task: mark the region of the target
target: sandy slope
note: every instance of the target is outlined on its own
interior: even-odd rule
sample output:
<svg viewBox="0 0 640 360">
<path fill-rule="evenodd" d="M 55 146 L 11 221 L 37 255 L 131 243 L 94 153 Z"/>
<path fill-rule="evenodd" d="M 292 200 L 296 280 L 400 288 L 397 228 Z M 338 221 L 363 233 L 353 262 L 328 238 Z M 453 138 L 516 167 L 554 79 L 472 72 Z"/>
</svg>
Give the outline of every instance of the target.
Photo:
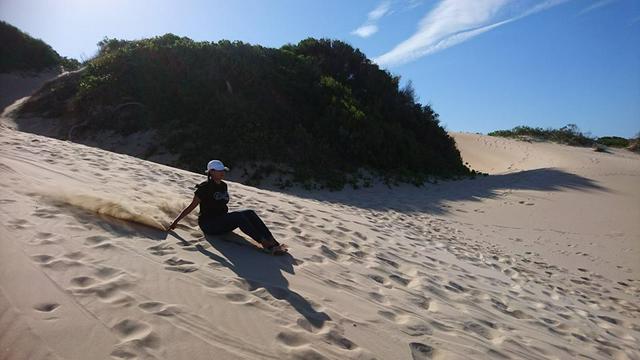
<svg viewBox="0 0 640 360">
<path fill-rule="evenodd" d="M 479 182 L 479 187 L 486 186 L 475 196 L 481 206 L 473 206 L 471 212 L 457 212 L 457 218 L 483 228 L 499 228 L 502 235 L 511 235 L 501 244 L 522 250 L 529 246 L 544 254 L 545 259 L 573 270 L 583 267 L 593 269 L 618 281 L 640 273 L 640 160 L 640 156 L 625 150 L 612 149 L 609 153 L 598 153 L 588 148 L 580 148 L 548 143 L 533 143 L 469 134 L 455 134 L 456 140 L 466 161 L 474 168 L 495 175 Z M 511 240 L 521 238 L 515 243 Z"/>
<path fill-rule="evenodd" d="M 290 244 L 291 257 L 271 257 L 258 251 L 241 234 L 204 238 L 191 215 L 175 232 L 168 233 L 155 229 L 169 222 L 191 197 L 191 187 L 202 180 L 202 176 L 102 150 L 2 128 L 0 138 L 0 359 L 104 359 L 108 358 L 217 359 L 287 358 L 298 359 L 458 359 L 467 358 L 563 359 L 580 357 L 596 359 L 640 359 L 639 273 L 640 157 L 623 151 L 606 154 L 548 144 L 533 144 L 456 133 L 464 157 L 475 168 L 497 174 L 474 180 L 445 183 L 422 188 L 403 186 L 392 189 L 378 187 L 359 191 L 280 193 L 230 183 L 231 209 L 255 208 L 280 240 Z"/>
<path fill-rule="evenodd" d="M 0 73 L 0 113 L 2 113 L 5 108 L 20 99 L 29 96 L 46 82 L 56 77 L 60 72 L 56 69 L 51 69 L 49 70 L 33 74 L 25 73 Z"/>
</svg>

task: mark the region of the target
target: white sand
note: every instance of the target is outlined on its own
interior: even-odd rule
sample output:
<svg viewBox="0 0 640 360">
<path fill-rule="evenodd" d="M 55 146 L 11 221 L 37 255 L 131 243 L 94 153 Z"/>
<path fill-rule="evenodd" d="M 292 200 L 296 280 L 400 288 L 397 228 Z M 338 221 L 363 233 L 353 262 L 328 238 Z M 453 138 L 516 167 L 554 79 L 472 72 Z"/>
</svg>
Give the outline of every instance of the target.
<svg viewBox="0 0 640 360">
<path fill-rule="evenodd" d="M 454 134 L 464 157 L 474 168 L 497 175 L 418 188 L 405 186 L 389 189 L 381 186 L 357 191 L 280 193 L 229 183 L 232 209 L 255 208 L 279 239 L 290 246 L 291 256 L 274 257 L 258 252 L 241 233 L 204 239 L 193 212 L 173 234 L 160 231 L 191 200 L 193 186 L 204 176 L 89 147 L 2 128 L 0 141 L 0 359 L 269 359 L 497 359 L 640 359 L 639 291 L 640 279 L 640 156 L 622 150 L 607 154 L 553 144 L 527 143 L 476 135 Z"/>
</svg>

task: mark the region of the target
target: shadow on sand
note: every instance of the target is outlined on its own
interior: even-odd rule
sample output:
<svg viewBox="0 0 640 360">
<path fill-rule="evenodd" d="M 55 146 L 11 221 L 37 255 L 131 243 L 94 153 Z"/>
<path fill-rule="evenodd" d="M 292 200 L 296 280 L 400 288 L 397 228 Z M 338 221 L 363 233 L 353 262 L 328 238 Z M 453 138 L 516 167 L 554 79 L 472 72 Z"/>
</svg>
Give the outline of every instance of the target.
<svg viewBox="0 0 640 360">
<path fill-rule="evenodd" d="M 486 176 L 480 176 L 474 179 L 441 182 L 437 184 L 430 184 L 420 187 L 404 184 L 390 188 L 385 185 L 377 185 L 371 188 L 363 188 L 353 191 L 311 191 L 298 189 L 278 190 L 298 197 L 374 210 L 395 210 L 401 212 L 419 211 L 434 214 L 445 214 L 449 212 L 444 202 L 473 201 L 495 198 L 508 191 L 527 190 L 553 192 L 570 190 L 587 191 L 609 191 L 592 180 L 575 174 L 552 168 L 542 168 L 512 173 Z"/>
<path fill-rule="evenodd" d="M 307 320 L 308 324 L 316 328 L 321 328 L 326 320 L 332 320 L 326 313 L 316 311 L 304 297 L 289 288 L 289 283 L 282 273 L 284 271 L 290 274 L 295 274 L 294 267 L 296 260 L 290 255 L 274 256 L 264 253 L 260 248 L 234 232 L 218 236 L 206 236 L 205 240 L 213 246 L 222 256 L 207 250 L 201 245 L 196 245 L 197 250 L 211 259 L 230 269 L 238 276 L 246 280 L 250 292 L 263 287 L 275 299 L 286 301 Z M 139 224 L 103 215 L 62 203 L 55 203 L 52 210 L 42 215 L 53 216 L 63 211 L 73 216 L 82 226 L 86 226 L 87 230 L 95 226 L 117 237 L 139 237 L 159 241 L 166 240 L 167 235 L 171 234 L 185 246 L 193 245 L 174 231 L 167 232 Z"/>
<path fill-rule="evenodd" d="M 249 287 L 248 291 L 253 291 L 260 288 L 264 288 L 275 298 L 279 300 L 285 300 L 315 328 L 321 328 L 326 320 L 332 320 L 326 313 L 316 311 L 305 298 L 289 288 L 289 284 L 282 271 L 295 275 L 294 266 L 296 260 L 289 254 L 281 256 L 272 256 L 262 252 L 259 248 L 234 232 L 220 236 L 206 236 L 205 240 L 215 248 L 222 256 L 207 250 L 202 245 L 196 245 L 197 250 L 211 259 L 228 268 L 241 278 L 245 279 Z M 186 246 L 192 245 L 175 232 L 171 230 L 171 234 L 179 240 Z"/>
</svg>

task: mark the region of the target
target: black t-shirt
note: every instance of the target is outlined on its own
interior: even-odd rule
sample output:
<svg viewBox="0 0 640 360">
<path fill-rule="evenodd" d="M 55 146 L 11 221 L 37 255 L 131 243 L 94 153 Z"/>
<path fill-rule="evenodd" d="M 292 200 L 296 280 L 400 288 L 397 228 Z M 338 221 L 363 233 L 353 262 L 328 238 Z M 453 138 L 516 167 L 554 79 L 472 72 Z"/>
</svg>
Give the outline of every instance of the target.
<svg viewBox="0 0 640 360">
<path fill-rule="evenodd" d="M 223 180 L 218 184 L 210 180 L 202 183 L 196 186 L 195 194 L 200 201 L 200 218 L 206 217 L 223 215 L 228 212 L 228 208 L 226 204 L 229 202 L 229 195 L 227 189 L 227 185 Z"/>
</svg>

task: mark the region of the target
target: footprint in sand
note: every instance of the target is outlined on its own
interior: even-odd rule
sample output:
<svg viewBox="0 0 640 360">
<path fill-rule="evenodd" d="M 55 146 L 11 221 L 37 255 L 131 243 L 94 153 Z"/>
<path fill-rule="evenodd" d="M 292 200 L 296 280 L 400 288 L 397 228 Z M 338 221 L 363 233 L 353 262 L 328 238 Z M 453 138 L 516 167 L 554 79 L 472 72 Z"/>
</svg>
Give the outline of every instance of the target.
<svg viewBox="0 0 640 360">
<path fill-rule="evenodd" d="M 84 257 L 85 257 L 85 253 L 84 253 L 80 251 L 75 251 L 77 252 L 72 252 L 64 254 L 63 256 L 66 258 L 74 260 L 78 260 Z"/>
<path fill-rule="evenodd" d="M 96 269 L 95 274 L 96 275 L 101 278 L 104 279 L 110 278 L 115 275 L 121 272 L 121 270 L 109 267 L 103 266 Z"/>
<path fill-rule="evenodd" d="M 398 315 L 394 312 L 392 311 L 380 310 L 376 312 L 378 313 L 378 314 L 386 319 L 391 321 L 398 322 Z"/>
<path fill-rule="evenodd" d="M 90 236 L 86 238 L 84 244 L 90 246 L 98 245 L 108 240 L 108 237 L 97 235 L 95 236 Z"/>
<path fill-rule="evenodd" d="M 54 259 L 54 257 L 49 255 L 43 254 L 41 255 L 35 255 L 31 257 L 35 262 L 40 263 L 42 264 L 47 263 L 53 259 Z"/>
<path fill-rule="evenodd" d="M 15 219 L 17 220 L 12 220 L 8 222 L 9 227 L 18 230 L 20 230 L 28 228 L 28 227 L 32 225 L 26 220 L 22 219 Z"/>
<path fill-rule="evenodd" d="M 402 325 L 401 331 L 411 336 L 417 337 L 427 335 L 432 335 L 433 333 L 432 327 L 424 321 L 415 317 L 407 317 L 405 321 Z"/>
<path fill-rule="evenodd" d="M 338 330 L 332 328 L 328 333 L 324 335 L 325 341 L 338 347 L 347 350 L 353 350 L 359 347 L 350 340 L 342 335 Z"/>
<path fill-rule="evenodd" d="M 326 261 L 327 260 L 323 257 L 318 255 L 313 255 L 310 257 L 304 259 L 310 262 L 317 263 L 325 263 Z"/>
<path fill-rule="evenodd" d="M 152 330 L 151 326 L 143 322 L 131 319 L 125 319 L 114 325 L 111 329 L 124 341 L 118 344 L 111 354 L 112 356 L 120 358 L 149 358 L 148 349 L 158 349 L 161 343 L 160 339 Z"/>
<path fill-rule="evenodd" d="M 472 321 L 468 321 L 463 324 L 462 328 L 465 332 L 470 333 L 474 333 L 488 340 L 492 340 L 495 336 L 493 332 L 489 329 L 478 323 Z"/>
<path fill-rule="evenodd" d="M 174 316 L 183 312 L 175 305 L 170 305 L 159 302 L 151 301 L 149 302 L 145 302 L 138 305 L 139 308 L 146 312 L 161 316 L 169 317 Z"/>
<path fill-rule="evenodd" d="M 34 309 L 40 312 L 51 312 L 58 308 L 60 305 L 56 303 L 42 303 L 35 306 L 34 305 Z"/>
<path fill-rule="evenodd" d="M 388 276 L 388 277 L 395 282 L 404 286 L 406 286 L 409 284 L 410 280 L 398 275 L 392 274 Z"/>
<path fill-rule="evenodd" d="M 187 265 L 192 265 L 195 263 L 190 261 L 178 258 L 179 257 L 173 257 L 164 261 L 164 263 L 170 266 L 164 268 L 166 269 L 181 272 L 192 272 L 197 270 L 197 267 L 191 266 L 184 266 Z"/>
<path fill-rule="evenodd" d="M 618 325 L 620 322 L 620 321 L 614 318 L 607 316 L 602 315 L 598 315 L 597 317 L 609 323 L 614 325 Z"/>
<path fill-rule="evenodd" d="M 376 274 L 369 274 L 368 277 L 374 281 L 382 285 L 386 285 L 389 283 L 385 281 L 384 277 L 381 276 Z"/>
<path fill-rule="evenodd" d="M 367 236 L 357 231 L 353 233 L 353 236 L 357 237 L 359 240 L 364 241 L 368 240 Z"/>
<path fill-rule="evenodd" d="M 32 245 L 38 246 L 58 244 L 60 243 L 62 239 L 61 238 L 57 238 L 54 234 L 46 232 L 38 232 L 34 237 L 33 239 L 28 241 L 29 244 Z"/>
<path fill-rule="evenodd" d="M 392 260 L 386 258 L 380 255 L 376 255 L 376 258 L 381 261 L 382 261 L 381 265 L 382 263 L 387 264 L 391 266 L 396 269 L 397 269 L 400 267 L 398 263 Z"/>
<path fill-rule="evenodd" d="M 336 254 L 336 252 L 330 249 L 325 245 L 321 245 L 320 248 L 320 250 L 324 256 L 328 257 L 329 259 L 334 260 L 338 259 L 338 254 Z"/>
<path fill-rule="evenodd" d="M 69 269 L 69 268 L 82 266 L 85 264 L 79 261 L 66 258 L 57 259 L 49 255 L 44 254 L 40 255 L 36 255 L 31 257 L 34 261 L 38 263 L 43 267 L 56 271 L 64 271 Z"/>
<path fill-rule="evenodd" d="M 466 289 L 460 285 L 452 281 L 449 281 L 447 285 L 444 286 L 447 290 L 459 293 L 462 292 L 466 292 Z"/>
<path fill-rule="evenodd" d="M 356 250 L 358 251 L 353 251 L 348 253 L 348 254 L 350 257 L 348 260 L 353 262 L 362 263 L 361 259 L 362 260 L 366 258 L 367 258 L 368 254 L 367 252 L 360 250 Z"/>
<path fill-rule="evenodd" d="M 90 286 L 96 283 L 96 280 L 90 277 L 86 276 L 80 276 L 74 278 L 70 281 L 72 285 L 83 288 Z"/>
<path fill-rule="evenodd" d="M 173 247 L 167 244 L 161 244 L 153 246 L 152 246 L 146 249 L 149 250 L 152 255 L 161 256 L 172 254 L 176 254 Z"/>
<path fill-rule="evenodd" d="M 201 243 L 204 238 L 200 236 L 195 239 L 189 240 L 185 242 L 176 243 L 184 249 L 182 250 L 195 252 L 196 251 L 200 251 L 203 249 L 208 249 L 212 246 L 210 244 L 206 242 L 202 244 L 203 243 Z M 175 251 L 172 251 L 173 247 L 169 247 L 164 251 L 168 251 L 167 254 L 176 253 Z"/>
<path fill-rule="evenodd" d="M 305 337 L 304 333 L 300 332 L 286 331 L 279 332 L 276 337 L 276 340 L 282 344 L 288 347 L 298 347 L 303 346 L 310 343 Z"/>
<path fill-rule="evenodd" d="M 331 287 L 331 288 L 342 289 L 350 291 L 356 291 L 356 289 L 352 286 L 339 282 L 329 279 L 327 279 L 323 281 Z"/>
<path fill-rule="evenodd" d="M 164 303 L 152 301 L 148 301 L 150 302 L 139 303 L 138 307 L 147 312 L 155 313 L 156 312 L 163 308 L 165 305 Z"/>
<path fill-rule="evenodd" d="M 233 303 L 244 303 L 248 300 L 248 296 L 246 294 L 239 292 L 230 292 L 223 295 L 227 298 L 227 299 Z"/>
<path fill-rule="evenodd" d="M 186 260 L 181 259 L 176 257 L 172 257 L 172 258 L 165 260 L 164 263 L 172 266 L 189 265 L 194 264 L 193 262 Z"/>
<path fill-rule="evenodd" d="M 434 310 L 434 306 L 432 309 L 432 301 L 430 298 L 419 295 L 417 295 L 421 297 L 414 297 L 410 299 L 411 302 L 422 309 L 427 310 Z"/>
<path fill-rule="evenodd" d="M 100 267 L 93 273 L 99 277 L 95 278 L 88 276 L 81 276 L 75 277 L 70 280 L 71 287 L 67 289 L 76 296 L 90 296 L 95 297 L 101 301 L 120 307 L 128 307 L 135 303 L 135 299 L 123 291 L 132 287 L 135 285 L 135 278 L 130 274 L 121 270 L 105 267 Z"/>
<path fill-rule="evenodd" d="M 118 247 L 110 242 L 105 242 L 103 243 L 102 243 L 93 247 L 93 249 L 102 250 L 112 250 Z"/>
<path fill-rule="evenodd" d="M 197 271 L 198 269 L 197 267 L 179 266 L 168 266 L 164 268 L 167 270 L 185 273 L 189 273 Z"/>
<path fill-rule="evenodd" d="M 448 332 L 452 332 L 455 330 L 454 328 L 450 326 L 440 322 L 436 320 L 432 320 L 429 322 L 431 325 L 431 326 L 440 331 L 450 333 Z"/>
<path fill-rule="evenodd" d="M 61 212 L 60 210 L 54 209 L 39 208 L 34 211 L 33 215 L 38 217 L 47 219 L 54 218 L 58 217 Z"/>
<path fill-rule="evenodd" d="M 413 360 L 419 360 L 432 359 L 434 351 L 432 347 L 421 343 L 413 342 L 409 344 L 412 357 Z"/>
<path fill-rule="evenodd" d="M 54 236 L 54 234 L 47 232 L 39 232 L 34 236 L 38 239 L 48 239 Z"/>
</svg>

